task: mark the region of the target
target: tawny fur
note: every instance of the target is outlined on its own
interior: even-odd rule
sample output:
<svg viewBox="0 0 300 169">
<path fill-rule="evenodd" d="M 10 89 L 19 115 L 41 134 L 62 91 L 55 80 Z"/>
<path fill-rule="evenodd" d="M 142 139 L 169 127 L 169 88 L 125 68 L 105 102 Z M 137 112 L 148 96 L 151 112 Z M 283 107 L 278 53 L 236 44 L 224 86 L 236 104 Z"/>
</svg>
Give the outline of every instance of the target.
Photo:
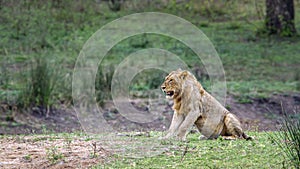
<svg viewBox="0 0 300 169">
<path fill-rule="evenodd" d="M 164 82 L 161 86 L 162 90 L 166 93 L 166 97 L 173 100 L 174 102 L 173 108 L 174 112 L 173 118 L 169 129 L 167 134 L 165 138 L 173 137 L 173 136 L 177 137 L 182 140 L 185 140 L 189 129 L 195 124 L 201 134 L 202 133 L 207 139 L 216 138 L 221 135 L 229 139 L 242 138 L 247 140 L 252 138 L 244 133 L 241 127 L 241 124 L 235 115 L 231 113 L 223 106 L 213 97 L 209 93 L 204 90 L 202 86 L 193 75 L 189 72 L 178 69 L 177 71 L 173 71 L 166 77 Z M 219 119 L 214 119 L 211 115 L 215 115 Z"/>
</svg>

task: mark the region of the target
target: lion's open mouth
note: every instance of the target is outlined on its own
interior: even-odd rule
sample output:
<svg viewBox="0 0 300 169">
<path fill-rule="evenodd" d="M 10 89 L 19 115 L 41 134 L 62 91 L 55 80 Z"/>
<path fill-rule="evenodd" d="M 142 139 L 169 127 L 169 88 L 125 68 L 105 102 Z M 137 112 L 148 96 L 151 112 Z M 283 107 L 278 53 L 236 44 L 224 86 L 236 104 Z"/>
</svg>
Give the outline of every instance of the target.
<svg viewBox="0 0 300 169">
<path fill-rule="evenodd" d="M 174 95 L 174 91 L 168 91 L 167 90 L 166 95 L 172 97 Z"/>
</svg>

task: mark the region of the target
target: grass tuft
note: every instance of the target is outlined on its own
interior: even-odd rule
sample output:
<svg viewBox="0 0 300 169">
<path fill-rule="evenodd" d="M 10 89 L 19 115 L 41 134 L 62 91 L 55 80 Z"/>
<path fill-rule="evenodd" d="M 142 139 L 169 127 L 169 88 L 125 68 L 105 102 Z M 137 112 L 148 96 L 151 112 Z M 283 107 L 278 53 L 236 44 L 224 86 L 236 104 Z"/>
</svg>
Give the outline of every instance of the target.
<svg viewBox="0 0 300 169">
<path fill-rule="evenodd" d="M 281 132 L 277 132 L 275 135 L 271 136 L 272 140 L 278 145 L 279 145 L 285 154 L 287 159 L 291 162 L 294 167 L 298 169 L 300 168 L 300 112 L 296 110 L 294 111 L 296 112 L 290 114 L 284 111 L 283 109 L 284 115 L 284 116 L 282 124 Z"/>
<path fill-rule="evenodd" d="M 98 71 L 95 82 L 96 93 L 97 101 L 100 106 L 104 106 L 103 105 L 106 99 L 107 100 L 111 99 L 111 84 L 112 78 L 114 73 L 113 66 L 109 66 L 108 69 L 102 70 L 104 69 L 99 68 Z"/>
<path fill-rule="evenodd" d="M 53 164 L 57 163 L 59 160 L 63 160 L 64 159 L 64 155 L 60 152 L 59 151 L 57 147 L 55 146 L 50 147 L 52 148 L 47 149 L 47 158 L 51 163 L 52 164 Z"/>
<path fill-rule="evenodd" d="M 57 71 L 50 63 L 47 58 L 43 57 L 35 57 L 33 61 L 34 62 L 31 62 L 29 73 L 25 77 L 26 84 L 22 89 L 19 99 L 18 105 L 22 108 L 27 107 L 40 106 L 47 107 L 51 107 L 54 103 L 55 102 L 53 96 L 52 98 L 52 94 L 59 78 L 57 72 Z"/>
</svg>

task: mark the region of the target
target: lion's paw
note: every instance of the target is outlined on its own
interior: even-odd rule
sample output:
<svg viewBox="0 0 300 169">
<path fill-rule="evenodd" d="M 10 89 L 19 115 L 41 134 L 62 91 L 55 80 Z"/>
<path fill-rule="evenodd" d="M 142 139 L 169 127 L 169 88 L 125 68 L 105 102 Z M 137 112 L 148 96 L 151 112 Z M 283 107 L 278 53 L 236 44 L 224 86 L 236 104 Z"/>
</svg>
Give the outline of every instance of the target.
<svg viewBox="0 0 300 169">
<path fill-rule="evenodd" d="M 199 138 L 199 140 L 208 140 L 208 138 L 206 136 L 202 135 L 200 135 Z"/>
</svg>

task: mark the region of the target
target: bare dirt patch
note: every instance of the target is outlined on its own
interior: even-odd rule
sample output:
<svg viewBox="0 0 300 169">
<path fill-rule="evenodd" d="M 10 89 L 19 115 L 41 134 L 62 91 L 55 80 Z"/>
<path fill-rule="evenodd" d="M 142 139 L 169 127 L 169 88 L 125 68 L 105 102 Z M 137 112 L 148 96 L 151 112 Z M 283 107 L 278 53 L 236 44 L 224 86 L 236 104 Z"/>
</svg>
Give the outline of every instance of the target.
<svg viewBox="0 0 300 169">
<path fill-rule="evenodd" d="M 67 138 L 69 137 L 43 136 L 36 135 L 34 136 L 10 136 L 0 139 L 0 168 L 49 168 L 53 169 L 60 168 L 87 168 L 91 166 L 95 165 L 104 161 L 108 154 L 101 146 L 97 146 L 96 142 L 92 140 L 87 140 L 83 137 L 77 137 Z"/>
<path fill-rule="evenodd" d="M 254 131 L 273 131 L 279 129 L 281 120 L 283 116 L 283 110 L 287 113 L 292 113 L 300 109 L 300 94 L 294 93 L 289 95 L 275 94 L 268 98 L 249 98 L 249 101 L 246 103 L 241 103 L 233 96 L 228 96 L 226 100 L 226 108 L 233 113 L 240 119 L 244 129 Z M 107 105 L 105 110 L 104 117 L 108 123 L 109 123 L 113 126 L 115 130 L 126 131 L 138 130 L 139 131 L 155 130 L 162 131 L 166 130 L 169 126 L 172 119 L 173 112 L 172 107 L 172 101 L 166 101 L 162 99 L 164 101 L 160 101 L 153 106 L 161 112 L 162 116 L 150 123 L 138 123 L 132 122 L 124 117 L 111 105 Z M 149 100 L 145 99 L 147 100 L 132 101 L 132 105 L 138 109 L 147 111 L 153 103 L 149 103 Z"/>
<path fill-rule="evenodd" d="M 280 127 L 284 113 L 291 114 L 295 114 L 296 110 L 300 111 L 300 94 L 294 93 L 287 95 L 279 94 L 275 94 L 268 98 L 253 98 L 249 100 L 249 103 L 245 103 L 241 104 L 233 97 L 228 97 L 226 105 L 229 110 L 238 116 L 242 123 L 244 130 L 265 131 L 271 131 L 278 130 Z"/>
<path fill-rule="evenodd" d="M 80 123 L 74 110 L 69 108 L 61 109 L 53 109 L 46 114 L 44 108 L 33 108 L 24 112 L 13 112 L 14 110 L 8 106 L 2 106 L 0 109 L 0 134 L 36 134 L 55 133 L 66 132 L 70 133 L 82 130 Z M 240 119 L 245 129 L 250 130 L 262 131 L 269 130 L 277 130 L 283 114 L 283 109 L 288 113 L 293 113 L 296 109 L 300 109 L 300 93 L 293 93 L 288 95 L 275 94 L 268 98 L 250 98 L 247 103 L 241 103 L 233 96 L 228 96 L 226 102 L 226 107 Z M 160 114 L 160 117 L 150 123 L 141 123 L 133 122 L 122 115 L 115 107 L 111 101 L 107 101 L 103 109 L 103 118 L 117 131 L 163 131 L 167 129 L 171 121 L 173 112 L 172 108 L 172 102 L 161 99 L 157 101 L 146 99 L 131 99 L 131 104 L 136 108 L 147 113 L 151 108 L 155 107 L 156 113 Z"/>
</svg>

